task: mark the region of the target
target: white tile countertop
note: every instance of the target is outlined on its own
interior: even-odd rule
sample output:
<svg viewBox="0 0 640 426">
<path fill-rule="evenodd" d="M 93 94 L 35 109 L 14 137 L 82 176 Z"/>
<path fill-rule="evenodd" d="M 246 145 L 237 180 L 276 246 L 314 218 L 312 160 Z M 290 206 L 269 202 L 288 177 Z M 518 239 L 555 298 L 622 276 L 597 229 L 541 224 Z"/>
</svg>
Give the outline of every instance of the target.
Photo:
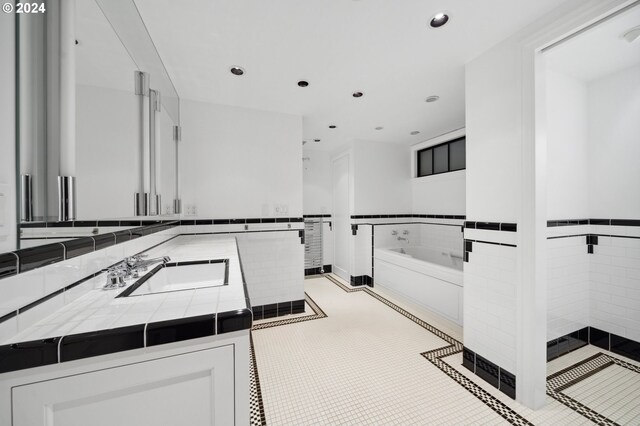
<svg viewBox="0 0 640 426">
<path fill-rule="evenodd" d="M 217 286 L 124 297 L 116 297 L 135 283 L 137 279 L 126 280 L 126 286 L 109 290 L 102 290 L 108 278 L 106 272 L 84 282 L 86 293 L 12 337 L 2 344 L 31 341 L 100 331 L 136 325 L 183 319 L 232 311 L 238 311 L 249 308 L 243 280 L 239 256 L 235 239 L 227 236 L 203 235 L 181 235 L 146 252 L 149 259 L 158 257 L 169 256 L 172 263 L 218 259 L 228 259 L 228 285 Z M 153 271 L 152 266 L 145 275 Z"/>
</svg>

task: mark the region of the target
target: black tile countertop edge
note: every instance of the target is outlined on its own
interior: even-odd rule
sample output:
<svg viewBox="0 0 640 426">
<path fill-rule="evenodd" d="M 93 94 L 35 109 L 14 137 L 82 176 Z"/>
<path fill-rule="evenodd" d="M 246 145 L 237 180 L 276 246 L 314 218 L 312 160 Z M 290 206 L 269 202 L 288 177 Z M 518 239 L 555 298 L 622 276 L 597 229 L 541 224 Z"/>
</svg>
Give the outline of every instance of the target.
<svg viewBox="0 0 640 426">
<path fill-rule="evenodd" d="M 13 371 L 71 361 L 124 351 L 217 335 L 251 329 L 253 317 L 250 307 L 242 309 L 198 316 L 132 325 L 123 327 L 55 337 L 32 341 L 0 345 L 0 374 Z"/>
<path fill-rule="evenodd" d="M 420 218 L 443 219 L 449 219 L 462 220 L 466 219 L 466 215 L 448 215 L 426 214 L 381 214 L 379 215 L 351 215 L 350 219 L 375 219 L 398 218 Z"/>
<path fill-rule="evenodd" d="M 12 252 L 0 253 L 0 279 L 12 276 L 69 259 L 134 239 L 142 236 L 149 235 L 172 228 L 179 225 L 179 221 L 145 221 L 148 225 L 112 233 L 101 234 L 89 237 L 83 237 L 57 243 L 48 244 L 29 248 L 20 249 Z"/>
<path fill-rule="evenodd" d="M 561 220 L 551 220 L 547 221 L 547 227 L 569 226 L 582 225 L 596 225 L 619 226 L 640 226 L 640 219 L 565 219 Z"/>
</svg>

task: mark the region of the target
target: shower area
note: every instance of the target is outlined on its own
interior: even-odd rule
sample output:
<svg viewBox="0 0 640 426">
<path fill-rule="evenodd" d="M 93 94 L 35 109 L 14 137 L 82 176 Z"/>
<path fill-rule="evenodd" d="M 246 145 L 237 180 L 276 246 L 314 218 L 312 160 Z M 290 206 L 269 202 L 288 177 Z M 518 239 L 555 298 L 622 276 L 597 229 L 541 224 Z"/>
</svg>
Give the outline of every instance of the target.
<svg viewBox="0 0 640 426">
<path fill-rule="evenodd" d="M 640 236 L 640 119 L 640 6 L 636 3 L 635 7 L 630 7 L 577 35 L 544 51 L 547 146 L 546 162 L 547 194 L 547 359 L 552 360 L 588 344 L 640 362 Z"/>
</svg>

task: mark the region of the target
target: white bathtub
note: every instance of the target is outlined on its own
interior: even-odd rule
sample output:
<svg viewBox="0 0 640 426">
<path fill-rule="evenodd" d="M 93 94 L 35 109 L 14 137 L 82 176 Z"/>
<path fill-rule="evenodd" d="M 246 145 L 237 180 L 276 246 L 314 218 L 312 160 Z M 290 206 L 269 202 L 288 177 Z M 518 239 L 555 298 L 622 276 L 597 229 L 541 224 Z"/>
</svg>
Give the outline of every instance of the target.
<svg viewBox="0 0 640 426">
<path fill-rule="evenodd" d="M 423 246 L 414 246 L 401 248 L 382 248 L 374 250 L 374 280 L 376 284 L 429 310 L 437 313 L 462 326 L 462 309 L 463 283 L 462 260 L 460 253 L 442 252 Z"/>
</svg>

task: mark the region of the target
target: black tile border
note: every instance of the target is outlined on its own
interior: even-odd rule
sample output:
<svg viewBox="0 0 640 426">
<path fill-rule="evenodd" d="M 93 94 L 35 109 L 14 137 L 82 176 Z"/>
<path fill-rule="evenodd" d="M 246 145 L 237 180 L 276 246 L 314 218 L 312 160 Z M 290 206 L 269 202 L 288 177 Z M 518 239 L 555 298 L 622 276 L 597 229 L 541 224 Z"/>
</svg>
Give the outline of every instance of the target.
<svg viewBox="0 0 640 426">
<path fill-rule="evenodd" d="M 95 251 L 178 226 L 185 225 L 212 225 L 279 223 L 300 223 L 304 221 L 303 217 L 278 217 L 276 218 L 244 218 L 222 219 L 192 219 L 158 220 L 87 220 L 63 222 L 31 222 L 19 224 L 25 228 L 55 228 L 68 227 L 72 228 L 89 227 L 134 227 L 130 229 L 104 233 L 92 236 L 80 237 L 73 237 L 62 242 L 16 250 L 12 252 L 0 253 L 0 279 L 14 275 L 11 267 L 4 266 L 2 260 L 4 256 L 13 253 L 18 257 L 18 266 L 17 273 L 25 272 Z M 34 257 L 43 258 L 39 261 L 26 262 L 21 260 Z M 251 232 L 278 232 L 283 230 L 257 230 Z M 61 243 L 64 247 L 62 257 L 59 253 Z M 57 237 L 53 238 L 43 237 L 38 239 L 56 239 L 69 237 Z M 243 231 L 226 231 L 219 234 L 242 232 Z M 249 231 L 246 226 L 244 232 Z M 92 241 L 92 247 L 88 242 Z M 5 268 L 9 272 L 4 272 Z M 191 235 L 187 233 L 183 235 Z"/>
<path fill-rule="evenodd" d="M 470 229 L 487 230 L 509 232 L 517 232 L 517 223 L 494 222 L 468 221 L 464 221 L 464 229 Z"/>
<path fill-rule="evenodd" d="M 330 214 L 307 214 L 303 215 L 303 218 L 330 218 L 333 216 Z"/>
<path fill-rule="evenodd" d="M 304 272 L 304 276 L 306 277 L 310 276 L 321 275 L 327 273 L 331 273 L 332 271 L 332 267 L 331 263 L 326 265 L 321 266 L 323 267 L 309 268 L 305 268 Z"/>
<path fill-rule="evenodd" d="M 62 242 L 21 249 L 10 252 L 0 254 L 0 279 L 16 275 L 11 273 L 2 273 L 3 269 L 2 259 L 11 254 L 17 257 L 18 273 L 22 273 L 76 257 L 131 240 L 138 237 L 152 234 L 169 229 L 179 225 L 179 221 L 145 221 L 145 226 L 114 232 L 110 232 L 93 236 L 70 239 Z M 50 222 L 48 227 L 72 226 L 77 222 Z M 139 224 L 144 221 L 120 221 L 119 223 L 134 223 Z M 80 224 L 95 223 L 87 221 L 76 221 Z"/>
<path fill-rule="evenodd" d="M 253 318 L 255 320 L 260 320 L 279 317 L 292 314 L 303 313 L 304 311 L 304 298 L 299 300 L 294 300 L 274 303 L 272 304 L 260 305 L 252 306 Z"/>
<path fill-rule="evenodd" d="M 589 344 L 589 327 L 585 327 L 547 342 L 547 362 L 562 356 Z"/>
<path fill-rule="evenodd" d="M 365 285 L 369 287 L 373 287 L 374 286 L 372 277 L 368 275 L 362 275 L 358 276 L 350 276 L 350 284 L 355 287 L 357 286 L 361 286 Z"/>
<path fill-rule="evenodd" d="M 467 216 L 463 215 L 448 215 L 426 214 L 379 214 L 377 215 L 352 215 L 349 217 L 353 220 L 362 219 L 376 219 L 399 218 L 423 218 L 440 219 L 461 220 L 465 220 Z"/>
<path fill-rule="evenodd" d="M 640 219 L 563 219 L 559 220 L 551 220 L 547 221 L 547 227 L 569 226 L 584 225 L 595 225 L 618 226 L 640 226 Z"/>
<path fill-rule="evenodd" d="M 472 350 L 465 346 L 463 349 L 463 366 L 480 378 L 513 399 L 516 397 L 516 376 L 508 371 L 476 353 Z"/>
<path fill-rule="evenodd" d="M 442 359 L 463 352 L 463 346 L 461 342 L 457 340 L 397 305 L 393 303 L 366 287 L 354 288 L 350 288 L 340 282 L 331 275 L 325 277 L 347 293 L 363 291 L 423 328 L 445 341 L 447 345 L 436 349 L 421 353 L 422 356 L 486 405 L 492 410 L 512 424 L 533 426 L 532 423 L 510 408 L 456 369 Z"/>
<path fill-rule="evenodd" d="M 559 357 L 588 344 L 592 345 L 639 362 L 640 362 L 640 342 L 589 326 L 547 342 L 547 360 L 549 361 Z"/>
<path fill-rule="evenodd" d="M 262 329 L 308 321 L 327 317 L 327 315 L 309 295 L 305 291 L 305 299 L 292 302 L 293 303 L 302 303 L 302 310 L 298 309 L 301 312 L 291 312 L 294 313 L 305 313 L 304 307 L 305 303 L 309 305 L 313 313 L 306 315 L 293 318 L 287 318 L 279 320 L 270 321 L 252 325 L 252 332 L 258 330 L 262 330 Z M 254 315 L 254 320 L 259 320 L 255 317 Z"/>
</svg>

